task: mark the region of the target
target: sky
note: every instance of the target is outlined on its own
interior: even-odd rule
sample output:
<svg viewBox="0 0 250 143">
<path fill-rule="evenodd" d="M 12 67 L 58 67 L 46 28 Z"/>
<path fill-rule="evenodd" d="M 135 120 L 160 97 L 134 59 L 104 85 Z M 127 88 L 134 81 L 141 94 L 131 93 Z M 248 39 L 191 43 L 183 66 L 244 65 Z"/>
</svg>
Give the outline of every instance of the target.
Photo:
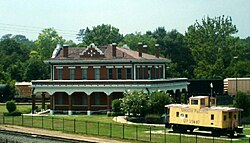
<svg viewBox="0 0 250 143">
<path fill-rule="evenodd" d="M 168 31 L 175 29 L 181 33 L 184 34 L 187 29 L 190 25 L 194 24 L 196 20 L 201 21 L 203 18 L 208 16 L 212 18 L 223 15 L 232 17 L 233 22 L 239 31 L 235 36 L 242 38 L 250 37 L 250 0 L 0 0 L 0 37 L 6 34 L 11 34 L 15 35 L 19 34 L 24 35 L 31 40 L 36 40 L 42 29 L 51 27 L 55 28 L 59 35 L 63 36 L 63 39 L 77 41 L 75 38 L 79 30 L 87 27 L 91 28 L 98 25 L 105 24 L 109 24 L 119 29 L 122 34 L 126 34 L 138 32 L 154 31 L 158 27 L 164 27 Z"/>
</svg>

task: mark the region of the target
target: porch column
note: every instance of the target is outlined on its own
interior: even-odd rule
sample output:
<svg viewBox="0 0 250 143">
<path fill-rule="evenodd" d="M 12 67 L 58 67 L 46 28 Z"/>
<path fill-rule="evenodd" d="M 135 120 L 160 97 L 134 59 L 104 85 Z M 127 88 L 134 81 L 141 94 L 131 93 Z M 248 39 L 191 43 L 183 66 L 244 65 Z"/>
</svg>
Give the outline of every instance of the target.
<svg viewBox="0 0 250 143">
<path fill-rule="evenodd" d="M 42 95 L 42 111 L 45 111 L 45 93 L 44 92 L 40 95 Z"/>
<path fill-rule="evenodd" d="M 110 111 L 110 95 L 107 95 L 106 99 L 107 101 L 107 111 Z"/>
<path fill-rule="evenodd" d="M 87 110 L 87 115 L 91 115 L 91 95 L 87 95 L 87 105 L 88 103 Z"/>
<path fill-rule="evenodd" d="M 35 112 L 36 105 L 35 96 L 37 95 L 33 94 L 32 95 L 32 114 L 36 113 Z"/>
<path fill-rule="evenodd" d="M 53 115 L 54 113 L 54 103 L 53 105 L 54 101 L 54 95 L 50 95 L 50 115 Z"/>
<path fill-rule="evenodd" d="M 69 102 L 68 109 L 68 115 L 72 115 L 72 95 L 68 95 L 68 104 Z"/>
</svg>

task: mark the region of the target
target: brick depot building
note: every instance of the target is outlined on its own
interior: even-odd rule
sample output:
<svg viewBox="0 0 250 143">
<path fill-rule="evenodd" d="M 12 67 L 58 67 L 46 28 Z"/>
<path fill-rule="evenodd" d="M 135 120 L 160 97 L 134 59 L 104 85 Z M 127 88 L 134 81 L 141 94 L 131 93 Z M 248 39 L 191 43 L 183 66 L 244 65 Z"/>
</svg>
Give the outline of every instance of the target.
<svg viewBox="0 0 250 143">
<path fill-rule="evenodd" d="M 47 63 L 51 66 L 51 80 L 38 80 L 32 81 L 33 95 L 33 108 L 35 105 L 35 94 L 42 94 L 42 109 L 45 109 L 45 102 L 44 104 L 45 93 L 50 94 L 50 113 L 52 114 L 62 112 L 71 115 L 74 113 L 85 112 L 89 115 L 96 111 L 110 111 L 112 100 L 123 97 L 123 93 L 126 91 L 142 91 L 147 93 L 159 90 L 163 92 L 171 93 L 174 97 L 182 92 L 186 92 L 188 83 L 186 78 L 174 78 L 169 79 L 165 77 L 166 64 L 170 62 L 170 60 L 165 58 L 159 57 L 159 45 L 156 44 L 156 55 L 151 55 L 141 52 L 146 51 L 147 46 L 140 43 L 138 43 L 138 51 L 133 51 L 127 47 L 121 48 L 118 47 L 114 44 L 103 47 L 96 47 L 93 43 L 86 48 L 74 48 L 66 46 L 62 46 L 58 44 L 53 53 L 51 58 L 45 61 Z"/>
</svg>

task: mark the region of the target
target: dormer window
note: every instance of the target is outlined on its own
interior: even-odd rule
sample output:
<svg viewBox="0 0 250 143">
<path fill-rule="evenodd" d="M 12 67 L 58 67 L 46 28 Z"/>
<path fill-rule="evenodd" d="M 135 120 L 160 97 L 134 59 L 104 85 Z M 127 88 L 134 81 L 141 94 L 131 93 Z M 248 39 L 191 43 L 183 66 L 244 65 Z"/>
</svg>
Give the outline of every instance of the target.
<svg viewBox="0 0 250 143">
<path fill-rule="evenodd" d="M 103 57 L 104 55 L 104 53 L 92 43 L 93 44 L 90 44 L 81 54 L 80 52 L 80 57 L 85 57 L 89 58 L 94 57 Z"/>
</svg>

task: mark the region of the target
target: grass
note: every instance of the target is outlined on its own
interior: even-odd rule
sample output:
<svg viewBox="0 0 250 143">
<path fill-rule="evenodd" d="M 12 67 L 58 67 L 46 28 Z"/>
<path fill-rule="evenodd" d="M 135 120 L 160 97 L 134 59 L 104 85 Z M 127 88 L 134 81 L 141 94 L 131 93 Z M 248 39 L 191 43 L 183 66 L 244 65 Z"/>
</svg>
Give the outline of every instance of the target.
<svg viewBox="0 0 250 143">
<path fill-rule="evenodd" d="M 178 142 L 187 143 L 196 142 L 208 143 L 212 142 L 217 143 L 231 143 L 230 139 L 215 138 L 215 140 L 211 137 L 201 137 L 189 136 L 177 134 L 165 134 L 167 135 L 161 134 L 164 130 L 164 127 L 147 126 L 139 125 L 131 125 L 118 123 L 113 121 L 112 117 L 108 117 L 105 115 L 94 115 L 90 116 L 84 115 L 77 115 L 71 116 L 65 115 L 43 116 L 19 116 L 15 117 L 7 116 L 3 118 L 2 114 L 0 114 L 0 123 L 10 124 L 24 126 L 29 127 L 42 128 L 50 130 L 57 130 L 65 132 L 80 134 L 95 136 L 98 136 L 106 138 L 126 139 L 131 141 L 140 142 L 163 142 L 174 143 Z M 27 111 L 31 109 L 31 105 L 17 105 L 17 109 L 20 111 Z M 239 140 L 232 140 L 233 143 L 248 143 L 248 139 L 241 139 Z M 250 135 L 250 126 L 246 126 L 244 129 L 244 134 Z M 7 112 L 5 105 L 1 104 L 0 107 L 0 112 Z M 157 134 L 154 132 L 158 132 Z"/>
<path fill-rule="evenodd" d="M 30 113 L 31 111 L 32 106 L 31 108 L 32 105 L 24 105 L 16 104 L 17 109 L 15 109 L 23 113 Z M 8 110 L 6 108 L 6 104 L 0 104 L 0 112 L 8 112 Z"/>
</svg>

